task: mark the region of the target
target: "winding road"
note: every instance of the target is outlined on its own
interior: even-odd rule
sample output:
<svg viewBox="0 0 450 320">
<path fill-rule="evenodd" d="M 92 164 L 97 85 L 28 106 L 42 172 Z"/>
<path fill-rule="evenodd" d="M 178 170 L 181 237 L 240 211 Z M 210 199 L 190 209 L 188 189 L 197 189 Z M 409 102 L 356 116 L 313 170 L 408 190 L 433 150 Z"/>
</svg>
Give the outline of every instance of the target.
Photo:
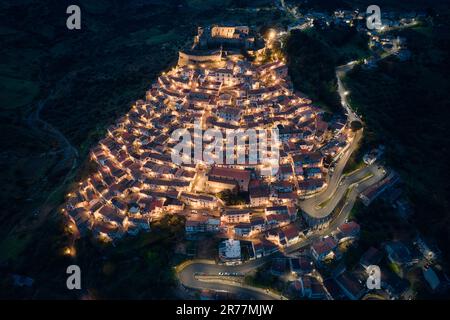
<svg viewBox="0 0 450 320">
<path fill-rule="evenodd" d="M 316 240 L 329 234 L 346 221 L 360 193 L 384 178 L 386 172 L 384 168 L 376 164 L 369 165 L 348 174 L 343 174 L 344 169 L 353 152 L 357 149 L 363 136 L 363 129 L 356 131 L 348 147 L 339 158 L 331 175 L 328 180 L 326 189 L 310 198 L 304 199 L 300 202 L 300 208 L 311 217 L 319 219 L 330 217 L 330 221 L 327 227 L 321 229 L 309 235 L 304 239 L 295 244 L 285 248 L 284 253 L 289 254 L 310 245 Z M 271 255 L 260 259 L 249 261 L 237 266 L 218 265 L 213 262 L 192 262 L 177 268 L 177 276 L 183 286 L 196 289 L 208 289 L 252 296 L 253 298 L 263 300 L 284 298 L 267 291 L 238 283 L 225 282 L 218 279 L 206 281 L 199 279 L 198 274 L 217 275 L 221 273 L 234 273 L 245 274 L 261 266 L 275 255 Z M 351 60 L 349 63 L 336 67 L 337 90 L 347 117 L 347 122 L 358 121 L 362 122 L 361 118 L 353 111 L 347 99 L 349 94 L 341 79 L 359 62 Z M 337 206 L 341 207 L 339 212 L 333 212 Z M 285 9 L 284 4 L 281 0 L 281 8 Z"/>
<path fill-rule="evenodd" d="M 193 289 L 208 289 L 218 291 L 224 291 L 253 298 L 259 300 L 268 300 L 281 299 L 284 298 L 272 292 L 262 289 L 245 285 L 239 283 L 233 284 L 229 282 L 216 280 L 215 282 L 200 280 L 198 278 L 198 274 L 217 275 L 220 273 L 234 273 L 245 274 L 265 264 L 271 257 L 268 256 L 260 259 L 252 260 L 243 264 L 235 266 L 221 265 L 215 264 L 215 261 L 204 262 L 206 261 L 190 263 L 186 266 L 181 267 L 177 272 L 178 279 L 185 287 Z"/>
</svg>

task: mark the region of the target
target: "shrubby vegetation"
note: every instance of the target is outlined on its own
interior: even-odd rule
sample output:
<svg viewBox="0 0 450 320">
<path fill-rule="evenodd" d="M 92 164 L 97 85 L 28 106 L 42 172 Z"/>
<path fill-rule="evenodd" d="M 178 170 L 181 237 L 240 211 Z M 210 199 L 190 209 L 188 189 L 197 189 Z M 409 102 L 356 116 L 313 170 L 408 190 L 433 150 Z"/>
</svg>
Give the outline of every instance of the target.
<svg viewBox="0 0 450 320">
<path fill-rule="evenodd" d="M 53 219 L 34 233 L 41 240 L 26 248 L 24 253 L 15 264 L 22 266 L 15 269 L 16 274 L 24 274 L 33 278 L 35 282 L 32 288 L 26 290 L 13 286 L 9 277 L 4 277 L 0 284 L 0 297 L 11 299 L 28 297 L 38 299 L 92 298 L 97 299 L 170 299 L 175 297 L 173 289 L 176 285 L 176 281 L 173 269 L 173 246 L 184 237 L 184 224 L 181 218 L 169 215 L 157 223 L 152 225 L 152 233 L 141 233 L 137 236 L 126 238 L 115 246 L 110 245 L 102 246 L 88 237 L 83 238 L 76 243 L 77 254 L 75 258 L 66 257 L 62 255 L 62 249 L 68 241 L 68 235 L 62 232 L 63 227 L 59 219 Z M 82 273 L 82 291 L 69 291 L 66 287 L 66 267 L 72 264 L 80 265 Z"/>
<path fill-rule="evenodd" d="M 339 110 L 340 106 L 339 102 L 339 98 L 336 92 L 337 85 L 335 77 L 335 70 L 336 62 L 335 58 L 321 41 L 301 31 L 294 30 L 288 40 L 286 46 L 286 50 L 288 58 L 289 73 L 294 84 L 295 88 L 307 94 L 315 101 L 319 101 L 327 105 L 333 110 Z"/>
<path fill-rule="evenodd" d="M 378 69 L 370 70 L 356 68 L 348 76 L 346 82 L 352 93 L 352 103 L 363 116 L 369 131 L 374 133 L 374 143 L 384 143 L 387 148 L 386 156 L 388 165 L 394 167 L 401 175 L 408 187 L 408 192 L 415 208 L 415 224 L 424 232 L 438 238 L 441 247 L 449 258 L 448 245 L 450 240 L 449 177 L 449 140 L 448 133 L 450 129 L 448 119 L 450 115 L 448 107 L 450 103 L 449 97 L 450 85 L 448 79 L 450 44 L 450 33 L 445 26 L 448 22 L 448 15 L 435 19 L 434 26 L 403 31 L 399 34 L 407 38 L 409 48 L 412 52 L 412 60 L 401 62 L 394 57 L 380 63 Z"/>
<path fill-rule="evenodd" d="M 297 30 L 293 30 L 290 36 L 287 40 L 285 51 L 288 59 L 289 73 L 296 89 L 306 94 L 312 98 L 314 102 L 322 104 L 331 111 L 340 112 L 341 108 L 339 97 L 337 93 L 337 82 L 335 72 L 336 66 L 357 58 L 368 55 L 367 46 L 367 40 L 356 32 L 355 28 L 340 26 L 332 26 L 326 29 L 315 27 L 305 32 Z"/>
<path fill-rule="evenodd" d="M 264 266 L 257 269 L 255 273 L 251 275 L 247 275 L 244 280 L 245 284 L 252 286 L 266 289 L 269 288 L 277 290 L 282 291 L 282 287 L 279 287 L 280 283 L 278 277 L 270 273 L 270 263 Z"/>
<path fill-rule="evenodd" d="M 225 204 L 229 206 L 232 205 L 243 205 L 249 202 L 249 197 L 248 192 L 238 192 L 240 193 L 233 192 L 229 190 L 225 190 L 217 194 L 217 197 L 221 199 Z"/>
</svg>

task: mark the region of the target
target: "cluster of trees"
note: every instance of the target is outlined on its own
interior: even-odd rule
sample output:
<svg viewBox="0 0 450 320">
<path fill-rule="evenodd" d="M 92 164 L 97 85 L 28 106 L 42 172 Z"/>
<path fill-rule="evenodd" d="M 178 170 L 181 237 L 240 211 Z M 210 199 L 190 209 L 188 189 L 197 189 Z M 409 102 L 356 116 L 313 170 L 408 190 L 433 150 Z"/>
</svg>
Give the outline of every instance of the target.
<svg viewBox="0 0 450 320">
<path fill-rule="evenodd" d="M 331 111 L 341 111 L 341 107 L 339 97 L 337 93 L 337 81 L 335 73 L 335 68 L 339 65 L 346 63 L 351 60 L 361 58 L 369 55 L 367 38 L 356 31 L 355 27 L 344 26 L 332 24 L 324 29 L 318 26 L 306 31 L 293 30 L 287 39 L 285 48 L 285 53 L 288 59 L 289 73 L 296 89 L 305 93 L 311 97 L 316 103 L 320 103 L 324 105 Z"/>
<path fill-rule="evenodd" d="M 34 236 L 39 237 L 41 241 L 36 241 L 28 247 L 14 266 L 8 265 L 5 270 L 1 269 L 0 296 L 4 298 L 65 299 L 93 298 L 98 299 L 170 299 L 176 297 L 173 290 L 176 286 L 176 277 L 173 270 L 174 257 L 173 252 L 174 246 L 184 235 L 184 219 L 169 215 L 152 226 L 152 231 L 148 233 L 141 233 L 135 237 L 126 238 L 115 246 L 110 245 L 102 246 L 88 236 L 76 241 L 76 256 L 72 258 L 63 255 L 62 250 L 70 241 L 70 235 L 62 232 L 64 226 L 61 219 L 57 217 L 53 218 L 40 228 L 34 231 Z M 66 268 L 70 265 L 78 265 L 81 270 L 81 290 L 68 290 L 66 286 L 67 273 Z M 14 273 L 31 277 L 34 281 L 33 287 L 26 289 L 14 286 L 11 280 L 10 273 Z"/>
<path fill-rule="evenodd" d="M 248 193 L 240 192 L 239 193 L 228 190 L 225 190 L 217 194 L 217 197 L 224 201 L 226 205 L 243 205 L 249 202 Z"/>
<path fill-rule="evenodd" d="M 286 44 L 286 52 L 288 60 L 289 73 L 293 82 L 295 88 L 309 95 L 313 100 L 322 102 L 332 110 L 340 110 L 339 96 L 336 91 L 337 87 L 337 81 L 335 76 L 336 58 L 332 51 L 323 42 L 307 33 L 297 30 L 293 30 Z"/>
<path fill-rule="evenodd" d="M 251 286 L 263 288 L 274 288 L 278 281 L 278 277 L 275 276 L 270 273 L 270 265 L 266 265 L 257 269 L 255 273 L 251 275 L 246 276 L 244 280 L 246 284 L 250 285 Z"/>
</svg>

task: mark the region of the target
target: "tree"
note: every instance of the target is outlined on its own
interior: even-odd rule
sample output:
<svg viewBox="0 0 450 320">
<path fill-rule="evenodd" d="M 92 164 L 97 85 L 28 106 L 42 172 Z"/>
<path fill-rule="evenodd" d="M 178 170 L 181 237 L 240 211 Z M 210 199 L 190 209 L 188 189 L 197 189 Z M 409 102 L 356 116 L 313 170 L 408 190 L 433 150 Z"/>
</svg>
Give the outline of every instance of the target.
<svg viewBox="0 0 450 320">
<path fill-rule="evenodd" d="M 307 94 L 313 99 L 323 103 L 335 111 L 341 110 L 339 97 L 336 91 L 337 85 L 337 81 L 335 76 L 336 58 L 334 51 L 326 44 L 315 37 L 299 30 L 293 30 L 286 42 L 285 51 L 288 61 L 289 72 L 295 88 Z"/>
<path fill-rule="evenodd" d="M 353 132 L 355 132 L 361 129 L 362 129 L 363 126 L 361 122 L 356 120 L 351 122 L 350 126 Z"/>
</svg>

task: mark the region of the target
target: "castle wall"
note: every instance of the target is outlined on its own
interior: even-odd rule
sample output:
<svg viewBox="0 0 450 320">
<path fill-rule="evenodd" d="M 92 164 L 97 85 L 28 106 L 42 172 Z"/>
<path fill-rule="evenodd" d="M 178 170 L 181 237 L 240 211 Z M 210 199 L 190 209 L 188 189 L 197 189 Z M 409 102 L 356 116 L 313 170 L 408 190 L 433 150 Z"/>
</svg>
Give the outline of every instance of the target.
<svg viewBox="0 0 450 320">
<path fill-rule="evenodd" d="M 217 53 L 201 55 L 191 55 L 187 53 L 180 51 L 179 54 L 178 66 L 183 66 L 192 63 L 220 62 L 221 60 L 221 53 L 219 50 Z"/>
</svg>

